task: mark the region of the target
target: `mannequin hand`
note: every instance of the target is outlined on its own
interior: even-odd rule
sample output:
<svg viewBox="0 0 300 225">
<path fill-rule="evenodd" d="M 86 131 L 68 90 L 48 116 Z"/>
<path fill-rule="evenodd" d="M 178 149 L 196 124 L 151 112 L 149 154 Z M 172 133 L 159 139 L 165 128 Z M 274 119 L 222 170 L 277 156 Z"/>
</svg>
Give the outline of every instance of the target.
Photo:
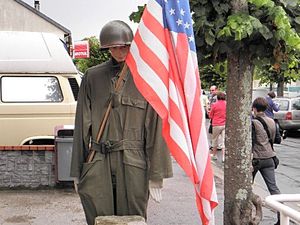
<svg viewBox="0 0 300 225">
<path fill-rule="evenodd" d="M 150 180 L 149 183 L 149 189 L 150 195 L 153 200 L 158 203 L 162 200 L 162 192 L 161 194 L 162 185 L 163 181 L 162 180 L 156 181 L 154 181 Z"/>
<path fill-rule="evenodd" d="M 74 180 L 74 188 L 76 193 L 78 194 L 78 187 L 79 179 L 75 177 Z"/>
</svg>

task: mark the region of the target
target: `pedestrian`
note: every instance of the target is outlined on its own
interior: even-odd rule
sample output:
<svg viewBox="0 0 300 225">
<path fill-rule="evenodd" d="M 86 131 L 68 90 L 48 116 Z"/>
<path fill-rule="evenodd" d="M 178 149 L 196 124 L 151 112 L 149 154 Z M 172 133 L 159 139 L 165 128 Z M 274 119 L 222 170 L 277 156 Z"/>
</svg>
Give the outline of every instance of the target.
<svg viewBox="0 0 300 225">
<path fill-rule="evenodd" d="M 253 161 L 252 159 L 253 171 L 252 173 L 253 177 L 253 182 L 258 171 L 260 172 L 264 180 L 271 195 L 280 194 L 280 191 L 276 183 L 275 174 L 275 168 L 278 164 L 278 161 L 275 152 L 273 148 L 273 143 L 275 139 L 276 129 L 274 120 L 266 116 L 265 112 L 268 106 L 268 103 L 266 99 L 261 97 L 257 97 L 254 101 L 252 105 L 253 111 L 254 116 L 252 120 L 252 145 Z M 280 217 L 278 214 L 278 220 L 276 224 L 280 224 Z"/>
<path fill-rule="evenodd" d="M 108 49 L 111 55 L 110 60 L 87 70 L 82 79 L 78 99 L 76 115 L 71 170 L 71 174 L 74 178 L 85 214 L 88 225 L 94 225 L 95 217 L 100 216 L 116 215 L 120 216 L 127 215 L 139 215 L 146 218 L 147 206 L 149 195 L 156 201 L 161 201 L 161 190 L 164 178 L 172 177 L 172 169 L 170 155 L 161 134 L 161 121 L 158 115 L 138 91 L 125 61 L 133 36 L 132 31 L 127 24 L 119 20 L 115 20 L 107 23 L 100 32 L 100 43 L 101 49 Z M 103 116 L 108 112 L 108 116 Z"/>
<path fill-rule="evenodd" d="M 218 89 L 216 85 L 212 85 L 210 88 L 209 103 L 211 108 L 212 104 L 214 104 L 217 100 L 217 95 Z"/>
<path fill-rule="evenodd" d="M 217 155 L 216 157 L 218 147 L 220 147 L 222 151 L 222 162 L 224 162 L 225 146 L 225 133 L 226 113 L 226 98 L 225 93 L 221 92 L 217 92 L 216 96 L 217 98 L 217 102 L 212 105 L 211 110 L 209 115 L 211 120 L 212 120 L 212 159 L 215 160 L 217 159 Z"/>
<path fill-rule="evenodd" d="M 209 114 L 211 110 L 211 107 L 217 100 L 216 94 L 218 89 L 216 85 L 212 85 L 210 88 L 210 92 L 208 98 L 209 102 L 208 103 L 208 116 L 209 118 Z M 211 142 L 212 140 L 212 120 L 210 119 L 209 123 L 209 127 L 208 132 L 210 135 L 210 140 Z M 211 148 L 212 150 L 212 146 L 210 141 L 210 150 Z"/>
<path fill-rule="evenodd" d="M 279 105 L 274 102 L 273 100 L 276 96 L 275 92 L 273 91 L 271 91 L 267 94 L 266 99 L 268 103 L 268 106 L 265 112 L 265 115 L 273 119 L 274 119 L 274 112 L 278 112 L 279 110 Z M 287 135 L 286 131 L 281 131 L 282 137 L 284 139 L 286 139 Z M 280 129 L 278 122 L 275 120 L 274 120 L 277 127 L 278 133 Z"/>
<path fill-rule="evenodd" d="M 270 91 L 270 93 L 269 91 L 266 97 L 267 103 L 268 101 L 268 106 L 265 112 L 265 115 L 269 117 L 274 119 L 274 111 L 277 112 L 279 111 L 279 107 L 273 100 L 276 96 L 275 92 L 274 91 Z"/>
<path fill-rule="evenodd" d="M 209 104 L 208 96 L 206 94 L 204 90 L 203 89 L 201 96 L 202 103 L 204 108 L 205 116 L 206 120 L 207 119 L 209 118 L 208 114 Z"/>
</svg>

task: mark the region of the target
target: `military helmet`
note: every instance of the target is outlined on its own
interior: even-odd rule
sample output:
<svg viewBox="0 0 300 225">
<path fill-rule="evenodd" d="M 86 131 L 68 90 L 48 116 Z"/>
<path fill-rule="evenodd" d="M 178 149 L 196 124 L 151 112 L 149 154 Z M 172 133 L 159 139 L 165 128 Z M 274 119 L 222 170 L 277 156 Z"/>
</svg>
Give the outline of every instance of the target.
<svg viewBox="0 0 300 225">
<path fill-rule="evenodd" d="M 119 46 L 130 45 L 132 41 L 133 37 L 133 34 L 131 28 L 124 22 L 119 20 L 115 20 L 107 23 L 102 29 L 100 33 L 100 45 L 101 49 L 106 49 L 110 47 L 115 47 Z"/>
</svg>

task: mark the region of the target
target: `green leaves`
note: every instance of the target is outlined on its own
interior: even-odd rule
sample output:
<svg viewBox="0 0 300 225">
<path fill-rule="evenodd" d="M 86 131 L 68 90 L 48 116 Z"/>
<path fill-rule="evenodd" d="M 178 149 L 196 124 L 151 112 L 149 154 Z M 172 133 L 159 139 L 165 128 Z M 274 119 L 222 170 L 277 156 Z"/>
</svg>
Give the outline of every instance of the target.
<svg viewBox="0 0 300 225">
<path fill-rule="evenodd" d="M 262 34 L 262 35 L 266 40 L 272 38 L 272 34 L 268 28 L 264 25 L 256 18 L 247 14 L 242 13 L 238 13 L 230 16 L 228 18 L 226 26 L 218 33 L 218 38 L 222 37 L 223 36 L 229 37 L 234 35 L 234 40 L 239 41 L 246 38 L 251 36 L 253 33 L 258 32 Z"/>
<path fill-rule="evenodd" d="M 287 46 L 291 48 L 296 48 L 294 49 L 300 50 L 300 38 L 299 36 L 291 26 L 289 18 L 286 12 L 281 5 L 276 6 L 272 0 L 248 0 L 250 4 L 251 3 L 253 4 L 258 8 L 265 8 L 268 15 L 271 20 L 273 20 L 274 26 L 275 24 L 275 29 L 274 33 L 276 34 L 276 38 L 277 38 L 286 42 Z M 298 11 L 299 9 L 299 2 L 296 0 L 281 0 L 284 6 L 288 7 L 289 6 L 294 7 L 298 6 Z M 298 16 L 294 21 L 299 24 L 300 20 Z"/>
<path fill-rule="evenodd" d="M 215 37 L 212 31 L 213 30 L 209 30 L 209 31 L 205 33 L 205 39 L 206 43 L 212 46 L 215 42 Z"/>
<path fill-rule="evenodd" d="M 109 59 L 109 55 L 108 53 L 104 51 L 104 52 L 99 50 L 100 48 L 100 44 L 98 39 L 94 36 L 91 37 L 83 39 L 89 41 L 90 53 L 90 58 L 84 59 L 75 59 L 74 62 L 79 71 L 80 71 L 83 73 L 89 68 L 93 66 L 97 65 Z"/>
<path fill-rule="evenodd" d="M 256 7 L 260 8 L 262 7 L 271 8 L 275 6 L 273 5 L 275 5 L 273 1 L 267 0 L 248 0 L 248 2 L 253 4 L 257 6 Z"/>
<path fill-rule="evenodd" d="M 136 23 L 139 23 L 141 19 L 144 9 L 146 5 L 146 4 L 143 6 L 138 6 L 138 11 L 131 13 L 131 15 L 129 17 L 130 20 Z"/>
<path fill-rule="evenodd" d="M 274 18 L 274 22 L 276 26 L 277 30 L 277 37 L 280 39 L 284 40 L 289 47 L 294 48 L 300 51 L 300 38 L 298 34 L 291 28 L 291 25 L 284 9 L 280 6 L 278 6 L 271 10 L 270 11 L 271 16 L 275 17 Z"/>
</svg>

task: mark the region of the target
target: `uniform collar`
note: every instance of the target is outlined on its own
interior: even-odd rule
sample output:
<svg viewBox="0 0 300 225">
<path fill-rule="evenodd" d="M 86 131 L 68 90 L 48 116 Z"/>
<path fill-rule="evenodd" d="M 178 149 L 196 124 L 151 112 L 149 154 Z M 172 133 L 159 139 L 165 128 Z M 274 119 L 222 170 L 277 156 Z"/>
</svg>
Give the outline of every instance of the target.
<svg viewBox="0 0 300 225">
<path fill-rule="evenodd" d="M 115 80 L 120 76 L 118 76 L 121 70 L 122 69 L 125 62 L 121 62 L 121 63 L 118 62 L 113 58 L 110 59 L 112 66 L 112 70 L 113 78 L 111 78 Z M 125 76 L 123 79 L 125 82 L 128 78 L 128 76 Z"/>
</svg>

